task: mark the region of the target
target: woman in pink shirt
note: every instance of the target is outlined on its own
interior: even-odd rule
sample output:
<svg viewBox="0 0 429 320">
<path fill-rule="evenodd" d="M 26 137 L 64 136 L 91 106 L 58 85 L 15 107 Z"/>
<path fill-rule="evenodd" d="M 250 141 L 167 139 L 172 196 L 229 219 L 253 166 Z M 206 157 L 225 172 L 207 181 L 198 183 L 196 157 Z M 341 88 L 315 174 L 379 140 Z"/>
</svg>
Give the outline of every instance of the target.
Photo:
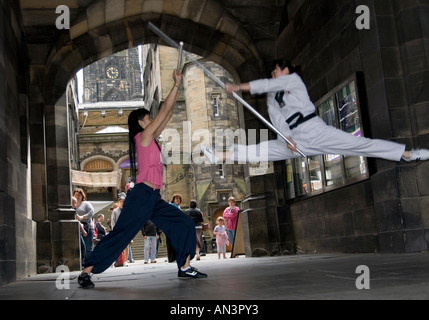
<svg viewBox="0 0 429 320">
<path fill-rule="evenodd" d="M 223 217 L 225 221 L 225 225 L 227 230 L 228 239 L 232 246 L 234 242 L 234 240 L 236 227 L 239 209 L 236 205 L 235 198 L 231 196 L 228 200 L 229 206 L 224 210 Z"/>
<path fill-rule="evenodd" d="M 135 186 L 128 193 L 124 203 L 123 208 L 114 229 L 102 239 L 85 261 L 84 268 L 78 279 L 79 285 L 83 288 L 94 288 L 90 273 L 102 273 L 113 263 L 149 219 L 162 230 L 170 240 L 176 251 L 176 259 L 178 267 L 178 277 L 204 278 L 208 276 L 189 265 L 195 255 L 196 247 L 195 226 L 193 220 L 184 214 L 180 210 L 161 199 L 160 190 L 163 184 L 163 166 L 161 154 L 161 148 L 156 141 L 172 116 L 175 103 L 179 95 L 178 90 L 182 77 L 181 73 L 175 70 L 173 74 L 175 84 L 155 119 L 150 119 L 150 111 L 143 109 L 136 109 L 128 117 L 130 157 L 132 175 L 136 176 L 136 159 L 138 167 L 138 173 Z"/>
</svg>

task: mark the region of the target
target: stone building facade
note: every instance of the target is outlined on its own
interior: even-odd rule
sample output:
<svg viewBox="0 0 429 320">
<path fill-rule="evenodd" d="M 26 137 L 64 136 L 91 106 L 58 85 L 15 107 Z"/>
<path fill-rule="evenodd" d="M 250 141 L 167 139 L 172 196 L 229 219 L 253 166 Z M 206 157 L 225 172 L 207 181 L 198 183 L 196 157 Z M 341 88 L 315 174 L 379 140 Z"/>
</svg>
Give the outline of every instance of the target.
<svg viewBox="0 0 429 320">
<path fill-rule="evenodd" d="M 115 54 L 95 62 L 83 69 L 83 86 L 82 102 L 79 106 L 79 121 L 81 126 L 79 130 L 79 166 L 78 170 L 90 173 L 103 172 L 117 172 L 121 177 L 120 181 L 109 186 L 101 185 L 81 185 L 86 191 L 88 200 L 116 200 L 119 192 L 124 190 L 126 185 L 130 178 L 130 169 L 126 164 L 129 158 L 128 151 L 128 116 L 131 111 L 137 108 L 144 107 L 142 79 L 142 69 L 139 56 L 140 47 L 135 47 Z"/>
<path fill-rule="evenodd" d="M 141 67 L 139 59 L 139 47 L 134 47 L 120 52 L 95 62 L 84 69 L 83 73 L 84 83 L 84 90 L 83 103 L 94 103 L 106 101 L 123 101 L 142 100 L 143 98 L 141 75 Z"/>
</svg>

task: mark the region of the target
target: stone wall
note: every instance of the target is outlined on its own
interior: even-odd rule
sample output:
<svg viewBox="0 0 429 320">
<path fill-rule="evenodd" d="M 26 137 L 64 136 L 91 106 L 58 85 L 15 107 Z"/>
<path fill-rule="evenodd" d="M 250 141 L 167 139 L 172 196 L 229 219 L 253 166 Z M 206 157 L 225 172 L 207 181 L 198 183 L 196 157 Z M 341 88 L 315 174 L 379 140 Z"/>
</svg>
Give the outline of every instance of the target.
<svg viewBox="0 0 429 320">
<path fill-rule="evenodd" d="M 427 129 L 429 110 L 427 50 L 423 47 L 429 36 L 424 17 L 429 8 L 424 2 L 414 1 L 304 1 L 290 1 L 288 8 L 290 23 L 279 37 L 278 54 L 287 57 L 303 67 L 303 78 L 314 102 L 354 73 L 362 74 L 363 92 L 361 106 L 364 117 L 364 132 L 367 137 L 391 140 L 406 144 L 408 149 L 429 146 Z M 305 251 L 374 252 L 413 252 L 427 250 L 428 214 L 427 206 L 428 196 L 426 180 L 429 163 L 409 164 L 370 159 L 371 180 L 312 198 L 289 203 L 290 207 L 281 212 L 291 219 L 295 244 Z M 371 13 L 370 29 L 360 31 L 355 27 L 356 7 L 360 4 L 368 5 Z M 341 204 L 345 196 L 351 204 Z"/>
<path fill-rule="evenodd" d="M 31 205 L 31 193 L 29 189 L 30 179 L 30 165 L 31 158 L 29 152 L 28 107 L 28 59 L 27 50 L 22 37 L 23 28 L 19 9 L 15 1 L 0 1 L 0 75 L 0 136 L 0 196 L 0 285 L 13 281 L 17 278 L 35 273 L 36 267 L 35 259 L 36 253 L 35 239 L 36 227 L 32 220 Z"/>
</svg>

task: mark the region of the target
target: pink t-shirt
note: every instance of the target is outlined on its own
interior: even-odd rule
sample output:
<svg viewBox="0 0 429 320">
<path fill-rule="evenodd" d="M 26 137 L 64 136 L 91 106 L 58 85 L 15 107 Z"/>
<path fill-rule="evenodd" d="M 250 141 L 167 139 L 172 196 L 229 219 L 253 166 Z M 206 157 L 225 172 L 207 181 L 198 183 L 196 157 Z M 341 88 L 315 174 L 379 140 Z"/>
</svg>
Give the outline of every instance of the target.
<svg viewBox="0 0 429 320">
<path fill-rule="evenodd" d="M 225 220 L 225 225 L 227 230 L 235 230 L 236 228 L 237 221 L 237 217 L 239 210 L 240 209 L 236 206 L 231 210 L 230 207 L 228 207 L 224 210 L 223 217 Z"/>
<path fill-rule="evenodd" d="M 141 147 L 140 139 L 141 133 L 138 133 L 134 138 L 136 146 L 136 151 L 138 167 L 138 175 L 135 183 L 141 183 L 147 181 L 153 184 L 157 189 L 161 189 L 163 184 L 163 164 L 161 160 L 161 152 L 154 138 L 148 147 Z"/>
</svg>

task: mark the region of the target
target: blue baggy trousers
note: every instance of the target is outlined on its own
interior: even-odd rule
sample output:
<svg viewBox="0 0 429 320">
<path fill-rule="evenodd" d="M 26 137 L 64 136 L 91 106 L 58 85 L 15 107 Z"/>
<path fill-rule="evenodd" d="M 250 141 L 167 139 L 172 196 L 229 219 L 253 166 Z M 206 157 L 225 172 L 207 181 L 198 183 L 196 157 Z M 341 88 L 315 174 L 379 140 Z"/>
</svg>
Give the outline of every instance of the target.
<svg viewBox="0 0 429 320">
<path fill-rule="evenodd" d="M 189 217 L 181 212 L 181 210 L 161 199 L 159 190 L 155 190 L 143 183 L 138 183 L 128 193 L 124 203 L 123 208 L 114 229 L 101 239 L 99 243 L 85 261 L 84 267 L 93 266 L 92 273 L 96 274 L 101 273 L 108 269 L 126 247 L 141 229 L 149 219 L 165 233 L 166 237 L 170 239 L 177 253 L 176 260 L 179 268 L 184 265 L 188 256 L 193 260 L 196 250 L 196 243 L 195 226 L 193 220 Z"/>
</svg>

